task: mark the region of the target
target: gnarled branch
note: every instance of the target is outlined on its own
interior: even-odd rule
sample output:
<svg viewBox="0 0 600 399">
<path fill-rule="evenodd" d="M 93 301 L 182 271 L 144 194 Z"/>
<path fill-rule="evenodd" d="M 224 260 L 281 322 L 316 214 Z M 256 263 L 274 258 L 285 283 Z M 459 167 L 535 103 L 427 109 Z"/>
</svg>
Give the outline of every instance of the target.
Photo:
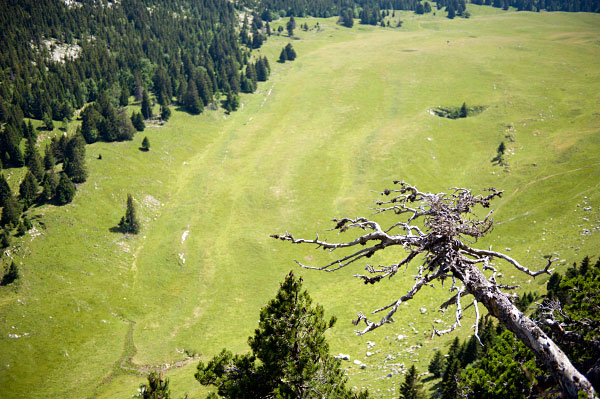
<svg viewBox="0 0 600 399">
<path fill-rule="evenodd" d="M 302 267 L 330 272 L 344 268 L 361 259 L 371 257 L 374 253 L 392 246 L 400 246 L 409 253 L 400 261 L 388 266 L 375 267 L 368 265 L 365 269 L 370 275 L 354 274 L 366 283 L 373 284 L 394 276 L 398 270 L 420 256 L 424 259 L 418 270 L 414 285 L 406 294 L 372 313 L 387 312 L 378 322 L 372 321 L 361 312 L 353 323 L 357 326 L 362 320 L 367 326 L 356 333 L 361 335 L 380 327 L 391 321 L 401 304 L 413 298 L 422 287 L 437 279 L 442 280 L 451 277 L 453 282 L 451 290 L 457 290 L 457 294 L 451 298 L 457 307 L 455 324 L 447 331 L 437 331 L 434 327 L 434 334 L 449 332 L 459 326 L 462 315 L 461 296 L 473 294 L 476 314 L 479 319 L 478 303 L 484 304 L 487 310 L 519 338 L 547 366 L 561 386 L 562 392 L 568 397 L 576 398 L 579 390 L 585 392 L 590 399 L 596 395 L 590 383 L 570 362 L 564 353 L 535 323 L 520 312 L 502 290 L 515 288 L 496 283 L 496 269 L 489 264 L 492 258 L 502 259 L 522 272 L 534 277 L 551 273 L 551 258 L 542 270 L 532 271 L 511 257 L 499 252 L 474 248 L 464 242 L 471 243 L 490 232 L 493 225 L 490 212 L 482 221 L 476 218 L 473 211 L 475 207 L 489 208 L 492 200 L 501 197 L 502 192 L 492 188 L 484 190 L 486 194 L 474 195 L 469 189 L 454 187 L 447 193 L 426 193 L 403 181 L 394 181 L 398 188 L 384 190 L 381 195 L 392 198 L 382 201 L 376 201 L 375 213 L 393 212 L 403 219 L 384 229 L 376 222 L 365 218 L 348 218 L 334 219 L 335 225 L 332 229 L 342 233 L 351 228 L 360 228 L 366 233 L 350 241 L 334 243 L 318 239 L 310 240 L 295 238 L 289 233 L 271 237 L 297 244 L 314 244 L 323 249 L 352 249 L 351 253 L 319 268 L 299 263 Z M 393 236 L 389 233 L 397 227 L 401 233 Z M 489 278 L 484 275 L 484 270 L 491 270 L 493 274 Z M 456 287 L 457 279 L 464 285 L 460 288 Z M 356 249 L 357 245 L 365 248 Z"/>
</svg>

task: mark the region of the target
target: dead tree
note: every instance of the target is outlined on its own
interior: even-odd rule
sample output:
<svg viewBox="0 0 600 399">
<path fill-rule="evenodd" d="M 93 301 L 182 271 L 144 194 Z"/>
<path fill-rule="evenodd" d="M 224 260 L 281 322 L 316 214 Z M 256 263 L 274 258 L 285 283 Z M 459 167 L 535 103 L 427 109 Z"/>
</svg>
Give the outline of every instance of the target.
<svg viewBox="0 0 600 399">
<path fill-rule="evenodd" d="M 585 392 L 589 398 L 597 397 L 592 385 L 571 363 L 565 354 L 534 322 L 517 309 L 504 290 L 515 288 L 496 282 L 497 270 L 491 262 L 495 259 L 503 260 L 522 272 L 534 277 L 545 273 L 550 274 L 551 259 L 541 271 L 531 271 L 514 259 L 500 252 L 475 248 L 470 245 L 492 230 L 491 212 L 482 220 L 476 218 L 472 211 L 478 207 L 489 208 L 491 200 L 501 196 L 502 192 L 492 188 L 485 190 L 485 195 L 474 195 L 470 190 L 462 188 L 451 188 L 448 193 L 425 193 L 404 182 L 395 181 L 397 188 L 381 192 L 389 199 L 376 202 L 375 213 L 393 212 L 401 219 L 384 230 L 377 222 L 362 217 L 353 219 L 348 218 L 332 219 L 337 224 L 330 230 L 336 230 L 340 234 L 352 229 L 363 230 L 359 237 L 343 242 L 331 242 L 324 240 L 295 238 L 289 233 L 271 237 L 297 244 L 314 244 L 325 250 L 348 249 L 352 252 L 322 267 L 311 267 L 295 261 L 304 268 L 332 272 L 345 268 L 360 260 L 365 260 L 377 252 L 392 246 L 402 246 L 403 254 L 396 264 L 375 266 L 367 264 L 365 274 L 354 274 L 366 284 L 373 284 L 394 276 L 403 266 L 407 267 L 414 260 L 418 265 L 414 284 L 408 292 L 379 309 L 374 310 L 373 314 L 385 312 L 378 321 L 373 321 L 360 312 L 354 325 L 364 322 L 365 328 L 356 332 L 361 335 L 380 327 L 389 322 L 402 303 L 412 299 L 424 285 L 432 286 L 435 280 L 451 280 L 451 296 L 440 308 L 446 308 L 453 303 L 457 306 L 455 323 L 444 331 L 433 330 L 434 334 L 440 335 L 451 331 L 460 325 L 463 312 L 462 300 L 470 295 L 477 319 L 474 325 L 476 337 L 479 314 L 478 303 L 483 304 L 487 310 L 534 352 L 540 361 L 550 370 L 566 397 L 577 398 L 579 390 Z"/>
</svg>

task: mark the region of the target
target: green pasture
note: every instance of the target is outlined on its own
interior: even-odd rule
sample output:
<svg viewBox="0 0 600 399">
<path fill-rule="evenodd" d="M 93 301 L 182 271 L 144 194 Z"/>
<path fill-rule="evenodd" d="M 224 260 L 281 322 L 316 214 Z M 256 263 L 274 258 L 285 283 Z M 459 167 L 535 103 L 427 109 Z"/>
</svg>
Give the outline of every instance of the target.
<svg viewBox="0 0 600 399">
<path fill-rule="evenodd" d="M 339 27 L 334 19 L 297 19 L 313 28 L 317 20 L 322 30 L 296 31 L 296 62 L 277 64 L 280 49 L 291 40 L 285 35 L 270 37 L 260 52 L 268 56 L 273 74 L 253 95 L 241 95 L 242 109 L 230 115 L 211 110 L 194 117 L 178 110 L 164 127 L 148 127 L 131 142 L 87 145 L 88 181 L 79 186 L 74 202 L 64 207 L 44 206 L 30 210 L 36 230 L 15 241 L 9 255 L 20 265 L 22 277 L 18 286 L 0 288 L 0 398 L 130 398 L 144 378 L 122 369 L 120 365 L 159 365 L 185 359 L 184 350 L 199 354 L 205 361 L 225 347 L 237 352 L 247 351 L 246 341 L 256 327 L 260 307 L 273 297 L 288 270 L 301 274 L 313 298 L 339 321 L 328 334 L 332 352 L 349 354 L 348 371 L 350 386 L 368 387 L 374 397 L 390 398 L 402 381 L 401 367 L 415 363 L 423 373 L 434 348 L 445 348 L 454 335 L 431 339 L 432 322 L 440 329 L 453 323 L 453 308 L 444 315 L 434 309 L 447 297 L 449 285 L 426 289 L 394 317 L 396 321 L 366 336 L 355 336 L 351 322 L 359 310 L 368 313 L 401 295 L 411 286 L 414 267 L 374 286 L 365 286 L 351 275 L 364 271 L 362 263 L 334 274 L 300 269 L 293 260 L 320 266 L 337 255 L 269 239 L 269 234 L 289 231 L 300 237 L 338 239 L 335 233 L 325 231 L 334 217 L 370 216 L 378 193 L 400 178 L 430 192 L 460 185 L 477 190 L 493 186 L 506 192 L 494 205 L 496 226 L 490 236 L 475 245 L 506 251 L 532 269 L 545 265 L 544 255 L 557 255 L 559 271 L 586 255 L 600 255 L 600 16 L 588 14 L 500 12 L 470 5 L 471 19 L 395 12 L 404 21 L 403 28 Z M 207 391 L 194 380 L 196 360 L 183 367 L 166 371 L 175 397 L 203 398 Z M 127 193 L 133 194 L 143 229 L 137 237 L 110 232 L 124 213 Z M 435 117 L 428 111 L 437 106 L 459 106 L 464 102 L 487 109 L 475 117 L 453 120 Z M 502 266 L 503 282 L 523 284 L 523 290 L 544 290 L 546 277 L 534 279 Z M 490 163 L 501 141 L 505 141 L 507 168 Z M 371 259 L 374 264 L 392 262 L 403 252 L 391 249 Z M 472 308 L 458 333 L 462 338 L 472 333 Z M 149 153 L 138 150 L 144 135 L 151 141 Z M 367 341 L 375 342 L 372 356 L 366 357 Z M 352 363 L 355 358 L 368 365 L 363 371 Z M 385 215 L 375 217 L 384 224 L 395 220 Z"/>
</svg>

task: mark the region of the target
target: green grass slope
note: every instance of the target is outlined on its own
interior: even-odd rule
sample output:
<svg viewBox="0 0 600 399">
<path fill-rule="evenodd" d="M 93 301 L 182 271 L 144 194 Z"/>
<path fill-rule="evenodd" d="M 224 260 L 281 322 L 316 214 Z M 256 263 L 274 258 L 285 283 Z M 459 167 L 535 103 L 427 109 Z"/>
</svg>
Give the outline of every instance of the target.
<svg viewBox="0 0 600 399">
<path fill-rule="evenodd" d="M 272 76 L 254 95 L 242 96 L 243 109 L 229 116 L 214 111 L 195 117 L 177 111 L 164 127 L 149 127 L 131 143 L 97 143 L 87 147 L 88 181 L 80 187 L 73 203 L 63 207 L 43 206 L 32 211 L 38 233 L 26 235 L 9 254 L 21 265 L 22 279 L 18 288 L 2 287 L 0 297 L 0 398 L 129 398 L 144 378 L 122 369 L 120 365 L 155 366 L 184 359 L 183 349 L 198 353 L 206 360 L 225 347 L 238 352 L 247 350 L 246 340 L 256 326 L 259 309 L 274 295 L 286 272 L 293 269 L 303 276 L 313 298 L 340 321 L 328 335 L 333 353 L 344 352 L 368 365 L 364 371 L 347 361 L 351 386 L 368 387 L 375 397 L 390 397 L 402 381 L 401 368 L 415 362 L 423 372 L 434 347 L 444 347 L 448 337 L 429 339 L 433 319 L 451 324 L 453 315 L 434 312 L 449 288 L 428 289 L 399 312 L 395 322 L 365 337 L 355 337 L 350 321 L 358 311 L 368 312 L 401 295 L 412 284 L 411 269 L 389 281 L 368 287 L 350 276 L 362 267 L 331 274 L 299 270 L 293 259 L 316 265 L 332 260 L 332 255 L 271 240 L 269 234 L 290 231 L 306 237 L 338 238 L 327 232 L 331 217 L 369 215 L 377 191 L 390 186 L 393 179 L 403 179 L 431 192 L 457 185 L 476 189 L 493 186 L 505 190 L 505 196 L 495 204 L 496 230 L 478 245 L 506 250 L 532 268 L 543 264 L 543 255 L 558 254 L 561 268 L 585 255 L 600 253 L 599 225 L 600 143 L 600 67 L 600 16 L 585 14 L 490 13 L 474 6 L 471 20 L 396 13 L 405 21 L 403 28 L 337 27 L 334 19 L 318 20 L 322 30 L 299 31 L 293 44 L 299 56 L 294 63 L 274 63 L 287 38 L 273 36 L 261 51 L 271 60 Z M 168 371 L 176 397 L 188 391 L 191 398 L 201 398 L 207 391 L 192 379 L 197 361 Z M 138 236 L 110 232 L 124 214 L 127 193 L 133 194 L 143 226 Z M 441 119 L 428 111 L 437 106 L 459 106 L 463 103 L 488 107 L 479 116 L 457 120 Z M 503 281 L 522 283 L 526 289 L 543 289 L 545 277 L 532 280 L 506 268 Z M 506 142 L 508 169 L 490 163 L 501 140 Z M 374 264 L 393 261 L 399 253 L 392 250 L 372 260 Z M 151 152 L 137 150 L 144 135 L 151 139 Z M 460 335 L 470 334 L 471 320 L 465 320 Z M 375 342 L 372 357 L 366 357 L 367 341 Z"/>
</svg>

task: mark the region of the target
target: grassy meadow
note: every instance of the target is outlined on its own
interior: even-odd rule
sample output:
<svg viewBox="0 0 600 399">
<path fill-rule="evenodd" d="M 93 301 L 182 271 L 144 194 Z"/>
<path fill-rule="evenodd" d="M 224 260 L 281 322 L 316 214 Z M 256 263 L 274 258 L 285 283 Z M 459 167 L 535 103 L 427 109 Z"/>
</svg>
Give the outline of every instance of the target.
<svg viewBox="0 0 600 399">
<path fill-rule="evenodd" d="M 269 239 L 269 234 L 291 232 L 298 236 L 337 239 L 334 232 L 325 232 L 334 217 L 369 216 L 378 191 L 391 187 L 393 179 L 406 180 L 429 192 L 456 186 L 481 189 L 493 186 L 506 192 L 494 205 L 496 226 L 491 235 L 475 245 L 505 251 L 533 269 L 544 265 L 544 255 L 557 255 L 559 271 L 586 255 L 600 255 L 600 15 L 577 13 L 516 13 L 469 5 L 470 20 L 395 12 L 404 21 L 402 28 L 339 27 L 333 19 L 298 19 L 298 23 L 319 24 L 321 30 L 296 31 L 296 62 L 281 64 L 275 62 L 288 37 L 272 35 L 260 51 L 269 58 L 273 73 L 254 95 L 241 95 L 242 109 L 228 116 L 221 111 L 206 111 L 199 117 L 176 111 L 164 127 L 148 127 L 130 143 L 96 143 L 86 147 L 89 176 L 71 204 L 61 207 L 47 205 L 30 210 L 36 230 L 15 241 L 9 255 L 19 264 L 22 276 L 17 287 L 0 288 L 0 398 L 130 398 L 144 377 L 120 368 L 162 365 L 184 359 L 185 349 L 207 360 L 225 347 L 237 353 L 248 350 L 246 342 L 258 322 L 259 309 L 274 295 L 289 269 L 301 275 L 314 300 L 339 319 L 328 335 L 332 353 L 349 353 L 348 371 L 350 386 L 367 387 L 374 397 L 390 398 L 402 381 L 401 367 L 415 363 L 423 373 L 434 348 L 445 348 L 454 335 L 431 339 L 431 327 L 452 324 L 453 310 L 443 314 L 434 310 L 447 296 L 449 286 L 426 289 L 394 317 L 396 321 L 364 337 L 355 336 L 350 321 L 359 310 L 366 313 L 390 302 L 412 285 L 413 268 L 391 279 L 369 287 L 352 277 L 363 265 L 335 273 L 300 270 L 293 259 L 317 266 L 333 260 L 332 254 Z M 203 398 L 208 391 L 193 379 L 197 360 L 167 372 L 174 397 Z M 127 193 L 132 193 L 143 226 L 137 237 L 111 232 L 124 213 Z M 459 106 L 463 103 L 487 108 L 477 116 L 455 120 L 439 118 L 428 111 L 437 106 Z M 544 290 L 546 277 L 533 279 L 505 267 L 503 282 L 523 284 L 523 290 Z M 506 168 L 491 163 L 501 141 L 506 142 Z M 393 249 L 372 258 L 373 264 L 391 262 L 402 254 Z M 470 312 L 457 335 L 471 335 L 472 316 Z M 144 135 L 151 141 L 149 153 L 138 150 Z M 366 357 L 367 341 L 374 341 L 373 356 Z M 368 365 L 363 371 L 352 363 L 355 358 Z M 376 219 L 391 224 L 391 215 Z"/>
</svg>

